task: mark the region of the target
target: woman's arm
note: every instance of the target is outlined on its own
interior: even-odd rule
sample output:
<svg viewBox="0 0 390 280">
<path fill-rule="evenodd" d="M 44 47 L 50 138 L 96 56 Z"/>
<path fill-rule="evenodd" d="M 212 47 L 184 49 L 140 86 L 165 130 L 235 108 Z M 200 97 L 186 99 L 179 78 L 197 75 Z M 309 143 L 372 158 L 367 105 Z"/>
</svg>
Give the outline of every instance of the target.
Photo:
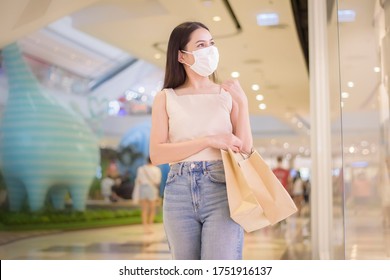
<svg viewBox="0 0 390 280">
<path fill-rule="evenodd" d="M 233 132 L 242 142 L 242 146 L 241 151 L 248 153 L 252 152 L 253 144 L 253 140 L 250 123 L 249 116 L 248 101 L 246 96 L 238 81 L 239 80 L 229 80 L 220 85 L 232 95 L 233 103 L 231 115 L 231 119 L 233 127 Z"/>
<path fill-rule="evenodd" d="M 217 135 L 199 138 L 192 140 L 176 143 L 168 143 L 168 116 L 166 110 L 166 99 L 165 92 L 163 91 L 156 94 L 152 110 L 152 124 L 150 140 L 150 157 L 153 164 L 156 165 L 179 161 L 184 159 L 206 148 L 211 147 L 219 149 L 229 147 L 233 150 L 238 151 L 241 147 L 241 141 L 232 134 Z"/>
</svg>

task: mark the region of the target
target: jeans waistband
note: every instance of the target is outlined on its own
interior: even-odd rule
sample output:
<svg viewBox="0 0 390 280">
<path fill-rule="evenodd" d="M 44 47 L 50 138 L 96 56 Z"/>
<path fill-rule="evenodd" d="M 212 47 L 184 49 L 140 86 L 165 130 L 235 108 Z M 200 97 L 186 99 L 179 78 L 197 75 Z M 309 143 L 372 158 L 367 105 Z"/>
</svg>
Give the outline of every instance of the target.
<svg viewBox="0 0 390 280">
<path fill-rule="evenodd" d="M 171 165 L 170 168 L 173 172 L 176 172 L 181 175 L 184 172 L 201 172 L 203 173 L 212 169 L 216 167 L 223 167 L 223 163 L 222 160 L 215 160 L 211 161 L 197 161 L 185 162 L 181 162 L 174 164 Z"/>
</svg>

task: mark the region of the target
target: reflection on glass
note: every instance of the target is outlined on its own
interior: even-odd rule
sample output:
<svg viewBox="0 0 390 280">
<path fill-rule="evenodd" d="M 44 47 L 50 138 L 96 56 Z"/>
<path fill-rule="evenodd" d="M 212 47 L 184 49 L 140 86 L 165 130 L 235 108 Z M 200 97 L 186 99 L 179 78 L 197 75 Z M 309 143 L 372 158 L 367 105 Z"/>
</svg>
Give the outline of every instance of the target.
<svg viewBox="0 0 390 280">
<path fill-rule="evenodd" d="M 328 10 L 329 13 L 328 18 L 328 44 L 329 66 L 329 80 L 331 128 L 332 166 L 332 201 L 333 205 L 332 226 L 332 234 L 331 238 L 332 242 L 332 259 L 344 259 L 344 247 L 345 243 L 344 236 L 344 222 L 345 224 L 343 208 L 344 207 L 343 192 L 343 169 L 342 146 L 342 130 L 341 121 L 342 111 L 341 113 L 342 105 L 340 91 L 339 57 L 338 18 L 338 10 L 337 3 L 334 3 L 331 10 Z"/>
<path fill-rule="evenodd" d="M 338 27 L 339 35 L 340 70 L 340 89 L 343 99 L 342 115 L 343 165 L 342 173 L 343 177 L 345 224 L 345 259 L 385 259 L 390 257 L 390 214 L 389 151 L 389 89 L 388 85 L 389 61 L 389 34 L 390 12 L 390 1 L 368 1 L 352 0 L 350 1 L 338 1 L 338 10 L 359 11 L 353 21 L 346 21 L 339 19 Z"/>
</svg>

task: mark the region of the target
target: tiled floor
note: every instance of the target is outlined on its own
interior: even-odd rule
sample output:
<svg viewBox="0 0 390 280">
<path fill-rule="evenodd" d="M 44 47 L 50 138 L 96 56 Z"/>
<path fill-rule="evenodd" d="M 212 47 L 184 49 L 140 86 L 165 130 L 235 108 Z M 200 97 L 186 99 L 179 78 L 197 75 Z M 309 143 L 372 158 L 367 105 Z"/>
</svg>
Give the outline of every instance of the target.
<svg viewBox="0 0 390 280">
<path fill-rule="evenodd" d="M 51 235 L 46 232 L 41 233 L 45 235 L 27 238 L 0 246 L 0 259 L 86 259 L 90 260 L 105 259 L 136 259 L 140 260 L 155 259 L 171 259 L 162 224 L 155 224 L 153 233 L 149 234 L 144 234 L 142 226 L 138 225 L 76 231 L 66 232 L 53 232 Z M 272 227 L 270 227 L 245 235 L 244 259 L 282 259 L 286 252 L 288 246 L 295 238 L 297 223 L 302 220 L 291 218 L 285 223 Z"/>
<path fill-rule="evenodd" d="M 82 260 L 111 260 L 122 259 L 129 260 L 133 259 L 142 260 L 162 260 L 171 259 L 162 224 L 154 224 L 153 233 L 149 234 L 144 234 L 142 226 L 137 225 L 64 232 L 34 232 L 35 236 L 31 236 L 31 233 L 21 233 L 17 236 L 11 235 L 14 233 L 0 234 L 0 240 L 4 241 L 0 248 L 0 256 L 1 260 L 10 259 L 37 259 L 44 260 L 49 259 Z M 311 259 L 310 238 L 310 225 L 308 216 L 304 218 L 293 216 L 275 226 L 266 228 L 252 233 L 245 234 L 244 251 L 243 256 L 246 260 Z M 345 259 L 390 259 L 390 231 L 383 228 L 378 217 L 378 210 L 373 209 L 366 211 L 362 215 L 358 213 L 346 213 L 346 242 L 341 238 L 343 254 L 345 245 Z M 342 231 L 339 236 L 343 237 Z M 11 239 L 18 239 L 16 242 Z"/>
</svg>

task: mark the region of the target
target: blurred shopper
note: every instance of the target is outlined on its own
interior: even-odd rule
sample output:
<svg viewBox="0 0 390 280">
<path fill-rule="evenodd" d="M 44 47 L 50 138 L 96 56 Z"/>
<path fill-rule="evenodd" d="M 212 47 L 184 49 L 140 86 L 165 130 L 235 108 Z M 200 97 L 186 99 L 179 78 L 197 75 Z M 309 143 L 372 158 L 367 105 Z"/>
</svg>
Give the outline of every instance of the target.
<svg viewBox="0 0 390 280">
<path fill-rule="evenodd" d="M 106 171 L 106 175 L 101 181 L 101 193 L 103 197 L 104 201 L 108 202 L 112 201 L 113 197 L 112 196 L 112 189 L 115 185 L 116 184 L 116 180 L 119 176 L 119 174 L 116 165 L 113 161 L 111 161 Z"/>
<path fill-rule="evenodd" d="M 282 167 L 283 158 L 282 156 L 278 156 L 277 159 L 277 167 L 272 170 L 275 175 L 276 176 L 287 191 L 291 196 L 291 179 L 290 172 L 289 170 Z"/>
<path fill-rule="evenodd" d="M 156 95 L 153 106 L 150 152 L 154 164 L 170 163 L 170 170 L 166 183 L 163 206 L 164 224 L 173 259 L 242 259 L 243 229 L 230 218 L 224 171 L 220 149 L 229 149 L 250 153 L 252 149 L 252 138 L 249 118 L 247 97 L 237 80 L 229 80 L 220 84 L 215 83 L 215 71 L 218 65 L 219 55 L 212 36 L 206 26 L 198 22 L 185 22 L 176 27 L 171 33 L 168 44 L 164 89 Z"/>
<path fill-rule="evenodd" d="M 309 204 L 310 199 L 311 185 L 311 184 L 309 177 L 306 181 L 305 180 L 303 185 L 304 187 L 304 200 L 305 204 Z"/>
<path fill-rule="evenodd" d="M 156 167 L 151 164 L 150 158 L 148 158 L 148 163 L 142 166 L 137 169 L 137 174 L 135 182 L 136 187 L 134 189 L 133 198 L 134 202 L 140 201 L 141 207 L 141 211 L 142 223 L 144 227 L 145 232 L 149 233 L 153 231 L 150 226 L 154 221 L 156 209 L 156 202 L 158 198 L 159 188 L 161 181 L 161 176 L 162 176 L 160 168 Z"/>
<path fill-rule="evenodd" d="M 126 174 L 115 180 L 115 183 L 111 190 L 112 192 L 111 196 L 111 200 L 115 202 L 119 200 L 128 200 L 132 198 L 132 195 L 134 187 L 129 177 L 129 173 L 126 173 Z"/>
<path fill-rule="evenodd" d="M 360 171 L 358 174 L 353 177 L 352 184 L 352 192 L 354 199 L 355 207 L 365 206 L 369 201 L 372 195 L 372 187 L 371 183 L 367 177 L 367 175 L 365 171 Z"/>
<path fill-rule="evenodd" d="M 292 185 L 292 197 L 298 209 L 298 216 L 301 216 L 302 205 L 304 200 L 304 184 L 299 171 L 297 171 L 296 175 L 293 180 Z"/>
</svg>

